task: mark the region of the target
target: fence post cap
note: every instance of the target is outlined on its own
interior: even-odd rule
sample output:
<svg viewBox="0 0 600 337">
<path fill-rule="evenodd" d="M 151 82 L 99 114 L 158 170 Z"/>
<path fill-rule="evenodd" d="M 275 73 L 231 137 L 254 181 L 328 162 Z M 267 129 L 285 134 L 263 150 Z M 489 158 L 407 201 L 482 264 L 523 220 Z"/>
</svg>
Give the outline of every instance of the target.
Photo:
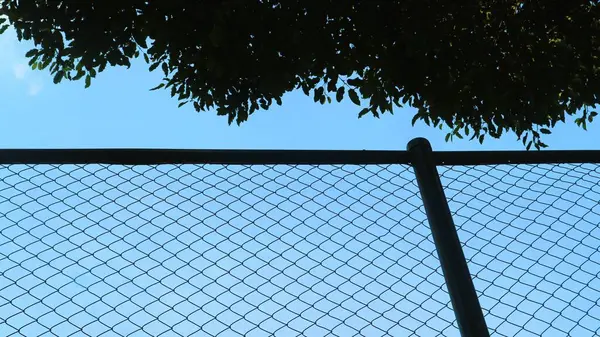
<svg viewBox="0 0 600 337">
<path fill-rule="evenodd" d="M 408 142 L 407 147 L 407 151 L 412 151 L 419 147 L 423 147 L 423 148 L 431 150 L 431 145 L 429 141 L 425 138 L 421 137 L 417 137 Z"/>
</svg>

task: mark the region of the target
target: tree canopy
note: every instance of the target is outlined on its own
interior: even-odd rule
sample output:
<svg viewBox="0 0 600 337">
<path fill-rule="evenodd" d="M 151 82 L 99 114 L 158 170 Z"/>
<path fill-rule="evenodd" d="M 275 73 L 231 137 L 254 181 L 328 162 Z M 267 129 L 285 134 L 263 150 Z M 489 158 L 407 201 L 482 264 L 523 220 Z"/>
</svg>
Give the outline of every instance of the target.
<svg viewBox="0 0 600 337">
<path fill-rule="evenodd" d="M 108 66 L 130 66 L 131 60 L 141 56 L 149 65 L 149 69 L 164 72 L 164 79 L 155 89 L 165 88 L 183 104 L 191 103 L 197 111 L 213 108 L 232 122 L 241 123 L 257 110 L 280 104 L 284 93 L 299 89 L 321 104 L 347 99 L 366 108 L 357 108 L 359 115 L 392 113 L 394 108 L 408 105 L 417 109 L 412 122 L 422 120 L 431 126 L 450 129 L 447 139 L 466 136 L 483 142 L 485 136 L 498 137 L 504 132 L 514 131 L 527 147 L 546 147 L 540 137 L 569 115 L 575 116 L 575 123 L 584 128 L 597 114 L 590 110 L 598 103 L 600 91 L 600 15 L 599 0 L 472 0 L 456 1 L 434 0 L 254 0 L 86 1 L 0 0 L 0 33 L 12 27 L 20 40 L 32 40 L 36 47 L 26 54 L 33 69 L 49 69 L 57 83 L 63 80 L 84 80 L 86 86 Z"/>
</svg>

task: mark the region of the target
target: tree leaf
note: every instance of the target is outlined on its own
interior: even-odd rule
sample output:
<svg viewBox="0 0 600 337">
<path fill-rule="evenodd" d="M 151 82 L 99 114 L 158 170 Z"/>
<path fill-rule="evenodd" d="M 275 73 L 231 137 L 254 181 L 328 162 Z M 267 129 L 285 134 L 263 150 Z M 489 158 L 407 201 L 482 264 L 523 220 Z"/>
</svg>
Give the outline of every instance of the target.
<svg viewBox="0 0 600 337">
<path fill-rule="evenodd" d="M 162 88 L 165 87 L 165 83 L 160 83 L 160 84 L 150 89 L 150 91 L 154 91 Z"/>
<path fill-rule="evenodd" d="M 337 102 L 341 102 L 343 99 L 345 92 L 345 87 L 342 86 L 338 88 L 336 94 L 336 100 Z"/>
<path fill-rule="evenodd" d="M 331 79 L 328 83 L 327 89 L 329 93 L 330 92 L 336 91 L 336 82 L 335 82 L 332 80 Z"/>
<path fill-rule="evenodd" d="M 369 108 L 363 108 L 359 113 L 358 117 L 361 118 L 367 114 L 370 110 Z"/>
<path fill-rule="evenodd" d="M 361 86 L 364 81 L 362 79 L 358 78 L 347 79 L 347 83 L 352 86 L 357 87 Z"/>
<path fill-rule="evenodd" d="M 80 70 L 79 70 L 73 79 L 74 80 L 78 80 L 84 77 L 86 73 L 84 72 L 86 71 Z"/>
<path fill-rule="evenodd" d="M 53 78 L 54 85 L 60 83 L 64 76 L 64 72 L 62 70 L 58 70 Z"/>
<path fill-rule="evenodd" d="M 358 95 L 354 89 L 350 89 L 348 93 L 349 97 L 353 103 L 359 106 L 361 105 L 360 99 L 359 99 Z"/>
<path fill-rule="evenodd" d="M 419 120 L 420 116 L 419 114 L 415 114 L 412 119 L 411 121 L 411 125 L 414 126 L 418 120 Z"/>
<path fill-rule="evenodd" d="M 38 50 L 36 49 L 32 49 L 28 51 L 25 55 L 25 57 L 29 58 L 37 55 L 38 54 Z"/>
<path fill-rule="evenodd" d="M 155 70 L 160 64 L 159 62 L 154 62 L 156 63 L 151 64 L 149 68 L 150 73 L 151 72 Z"/>
</svg>

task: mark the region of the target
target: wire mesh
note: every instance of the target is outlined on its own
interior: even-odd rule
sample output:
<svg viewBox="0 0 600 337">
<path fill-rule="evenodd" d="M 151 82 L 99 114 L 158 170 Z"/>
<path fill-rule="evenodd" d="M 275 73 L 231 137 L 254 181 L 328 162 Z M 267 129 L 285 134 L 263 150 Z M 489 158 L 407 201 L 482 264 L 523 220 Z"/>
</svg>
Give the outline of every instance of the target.
<svg viewBox="0 0 600 337">
<path fill-rule="evenodd" d="M 596 164 L 544 164 L 536 165 L 453 166 L 439 168 L 442 181 L 470 269 L 492 336 L 599 336 L 600 330 L 600 166 Z"/>
<path fill-rule="evenodd" d="M 405 165 L 328 166 L 260 165 L 180 165 L 129 166 L 95 165 L 2 165 L 0 169 L 0 336 L 221 336 L 458 336 L 446 289 L 411 169 Z M 485 264 L 478 273 L 477 283 L 487 297 L 496 292 L 483 287 Z M 489 306 L 495 318 L 499 309 Z"/>
</svg>

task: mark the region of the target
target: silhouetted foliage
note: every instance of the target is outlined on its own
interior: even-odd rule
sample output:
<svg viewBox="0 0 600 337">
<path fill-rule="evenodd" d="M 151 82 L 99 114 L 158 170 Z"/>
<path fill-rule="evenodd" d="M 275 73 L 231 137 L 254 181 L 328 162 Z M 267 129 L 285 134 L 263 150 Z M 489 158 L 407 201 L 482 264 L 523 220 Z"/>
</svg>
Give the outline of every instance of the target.
<svg viewBox="0 0 600 337">
<path fill-rule="evenodd" d="M 240 124 L 259 108 L 266 109 L 274 102 L 280 104 L 284 93 L 300 89 L 320 103 L 349 99 L 358 105 L 365 99 L 369 106 L 359 111 L 359 116 L 392 112 L 394 107 L 407 104 L 418 109 L 413 121 L 421 120 L 440 129 L 445 124 L 452 130 L 447 138 L 468 136 L 482 142 L 485 136 L 499 137 L 503 132 L 514 130 L 526 146 L 545 147 L 539 138 L 568 115 L 576 115 L 576 123 L 584 128 L 597 114 L 587 109 L 596 105 L 600 91 L 599 62 L 599 1 L 488 0 L 476 1 L 412 0 L 352 1 L 330 0 L 267 0 L 71 1 L 0 0 L 0 13 L 5 15 L 2 31 L 12 24 L 19 39 L 32 40 L 37 47 L 26 54 L 33 69 L 50 69 L 55 81 L 84 79 L 86 85 L 109 65 L 129 66 L 132 58 L 143 57 L 150 67 L 164 72 L 164 81 L 154 89 L 166 88 L 183 104 L 192 103 L 197 111 L 212 108 Z"/>
</svg>

